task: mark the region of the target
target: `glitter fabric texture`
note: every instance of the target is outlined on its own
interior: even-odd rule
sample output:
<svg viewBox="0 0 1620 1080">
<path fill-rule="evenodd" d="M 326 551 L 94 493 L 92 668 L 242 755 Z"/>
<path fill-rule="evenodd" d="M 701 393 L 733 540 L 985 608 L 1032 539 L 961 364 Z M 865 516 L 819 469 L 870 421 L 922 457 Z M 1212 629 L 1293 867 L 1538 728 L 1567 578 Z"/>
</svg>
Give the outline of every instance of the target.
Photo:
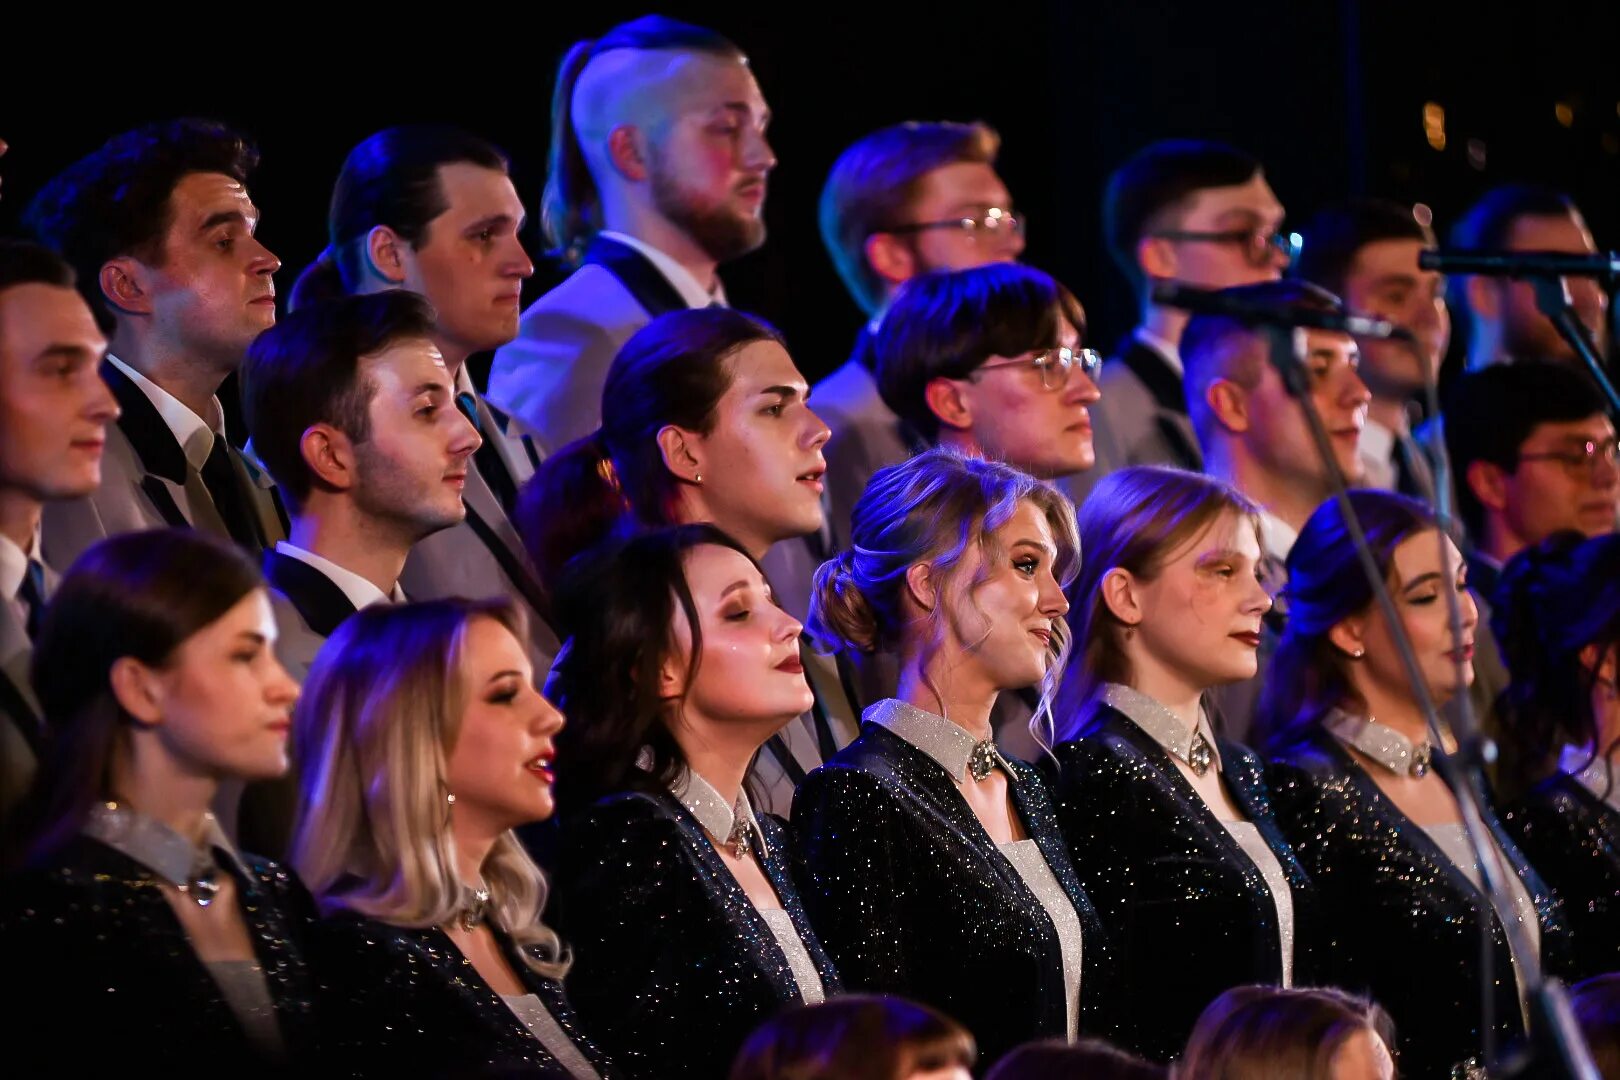
<svg viewBox="0 0 1620 1080">
<path fill-rule="evenodd" d="M 1503 823 L 1537 871 L 1564 900 L 1564 911 L 1576 944 L 1571 980 L 1620 970 L 1620 813 L 1595 796 L 1586 786 L 1565 772 L 1557 772 L 1533 789 L 1503 817 Z"/>
<path fill-rule="evenodd" d="M 1323 912 L 1312 953 L 1319 961 L 1319 981 L 1370 994 L 1390 1012 L 1397 1026 L 1400 1074 L 1412 1077 L 1445 1077 L 1455 1064 L 1479 1055 L 1482 1047 L 1480 963 L 1482 926 L 1491 932 L 1494 1033 L 1499 1047 L 1524 1033 L 1513 962 L 1504 933 L 1487 900 L 1426 834 L 1381 794 L 1372 778 L 1335 738 L 1319 731 L 1275 762 L 1269 774 L 1278 820 L 1316 886 Z M 1551 975 L 1567 973 L 1570 942 L 1558 903 L 1493 817 L 1489 821 L 1506 861 L 1533 897 L 1540 924 L 1543 962 Z"/>
<path fill-rule="evenodd" d="M 611 1057 L 618 1075 L 664 1079 L 724 1077 L 743 1040 L 761 1021 L 807 998 L 769 925 L 727 869 L 695 817 L 671 794 L 620 794 L 562 816 L 554 918 L 575 959 L 566 986 L 585 1027 Z M 791 878 L 785 829 L 773 815 L 756 815 L 764 850 L 755 852 L 830 996 L 839 990 L 839 979 L 808 922 Z"/>
<path fill-rule="evenodd" d="M 311 928 L 310 957 L 320 980 L 324 1066 L 331 1074 L 351 1076 L 570 1076 L 546 1047 L 482 977 L 442 931 L 434 927 L 404 928 L 350 913 L 339 913 Z M 560 985 L 528 969 L 508 936 L 490 925 L 513 972 L 540 1001 L 575 1047 L 601 1072 L 606 1073 L 603 1054 L 581 1033 Z"/>
<path fill-rule="evenodd" d="M 1121 979 L 1115 988 L 1126 1025 L 1123 1042 L 1145 1056 L 1164 1061 L 1179 1053 L 1202 1009 L 1225 989 L 1246 984 L 1281 984 L 1285 976 L 1284 929 L 1271 883 L 1230 830 L 1223 826 L 1159 743 L 1121 711 L 1099 701 L 1093 733 L 1055 747 L 1056 764 L 1044 760 L 1059 821 L 1078 872 L 1118 950 Z M 1314 895 L 1307 875 L 1284 839 L 1274 816 L 1259 757 L 1239 744 L 1217 740 L 1221 772 L 1230 799 L 1264 840 L 1286 885 L 1295 942 L 1314 914 Z M 1294 981 L 1312 983 L 1310 959 L 1295 948 Z"/>
<path fill-rule="evenodd" d="M 215 978 L 194 951 L 153 870 L 101 842 L 82 835 L 65 844 L 42 863 L 0 883 L 0 954 L 25 991 L 7 996 L 6 1029 L 29 1037 L 8 1040 L 7 1065 L 9 1076 L 86 1075 L 128 1070 L 135 1061 L 151 1072 L 194 1070 L 199 1062 L 229 1062 L 234 1075 L 279 1074 L 284 1064 L 268 1061 L 254 1049 Z M 313 914 L 313 903 L 294 875 L 277 864 L 251 856 L 221 861 L 221 871 L 234 879 L 238 903 L 273 1006 L 281 1043 L 294 1063 L 308 1058 L 314 1039 L 313 987 L 304 956 L 304 930 Z"/>
<path fill-rule="evenodd" d="M 1023 1041 L 1067 1035 L 1066 982 L 1060 937 L 1045 907 L 978 822 L 944 765 L 892 732 L 870 718 L 860 737 L 802 783 L 794 803 L 793 824 L 805 867 L 805 903 L 850 990 L 897 993 L 936 1007 L 966 1025 L 976 1038 L 985 1067 Z M 1035 842 L 1081 922 L 1083 934 L 1080 1032 L 1107 1038 L 1116 1036 L 1112 1006 L 1116 993 L 1110 951 L 1099 920 L 1069 861 L 1042 784 L 1033 767 L 1012 760 L 1006 768 L 1008 789 L 1026 834 Z"/>
</svg>

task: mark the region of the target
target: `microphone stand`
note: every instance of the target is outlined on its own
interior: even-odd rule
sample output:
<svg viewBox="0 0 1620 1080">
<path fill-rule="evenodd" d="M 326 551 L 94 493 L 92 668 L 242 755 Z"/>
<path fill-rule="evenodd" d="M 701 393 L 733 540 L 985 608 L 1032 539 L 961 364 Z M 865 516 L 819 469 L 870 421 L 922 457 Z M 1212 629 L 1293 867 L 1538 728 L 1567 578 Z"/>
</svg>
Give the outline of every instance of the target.
<svg viewBox="0 0 1620 1080">
<path fill-rule="evenodd" d="M 1324 422 L 1310 394 L 1309 375 L 1301 359 L 1304 330 L 1268 326 L 1269 357 L 1290 395 L 1298 401 L 1361 566 L 1385 621 L 1436 748 L 1433 760 L 1436 772 L 1452 791 L 1484 882 L 1484 890 L 1517 960 L 1534 1019 L 1531 1053 L 1500 1063 L 1504 1071 L 1489 1073 L 1493 1077 L 1538 1075 L 1561 1080 L 1600 1080 L 1557 981 L 1543 978 L 1539 955 L 1519 922 L 1504 868 L 1486 823 L 1483 766 L 1494 749 L 1478 730 L 1467 698 L 1462 659 L 1458 663 L 1457 751 L 1446 754 L 1437 709 L 1387 585 L 1348 495 L 1348 486 Z M 1492 932 L 1488 923 L 1483 925 L 1481 1046 L 1488 1066 L 1496 1063 L 1492 997 Z M 1460 639 L 1460 606 L 1454 581 L 1446 587 L 1454 638 Z M 1441 567 L 1446 566 L 1445 528 L 1440 529 Z"/>
<path fill-rule="evenodd" d="M 1620 396 L 1606 373 L 1604 361 L 1596 346 L 1591 333 L 1577 315 L 1564 278 L 1552 274 L 1526 273 L 1534 290 L 1538 308 L 1582 360 L 1606 400 L 1611 419 L 1620 424 Z M 1611 316 L 1620 280 L 1612 276 L 1606 280 Z"/>
</svg>

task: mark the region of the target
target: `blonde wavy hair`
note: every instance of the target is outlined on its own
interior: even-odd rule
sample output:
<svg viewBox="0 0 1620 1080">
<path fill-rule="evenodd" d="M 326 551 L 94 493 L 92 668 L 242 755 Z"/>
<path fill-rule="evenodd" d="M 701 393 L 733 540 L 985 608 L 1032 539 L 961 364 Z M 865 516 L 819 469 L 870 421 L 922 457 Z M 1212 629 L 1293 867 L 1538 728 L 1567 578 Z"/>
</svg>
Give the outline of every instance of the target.
<svg viewBox="0 0 1620 1080">
<path fill-rule="evenodd" d="M 311 670 L 294 714 L 294 755 L 301 788 L 290 859 L 325 913 L 347 910 L 397 926 L 420 928 L 450 923 L 465 904 L 466 887 L 456 873 L 457 855 L 449 824 L 447 765 L 470 694 L 462 674 L 467 628 L 477 618 L 495 619 L 521 641 L 528 640 L 523 613 L 507 602 L 444 601 L 374 606 L 352 615 L 327 642 Z M 569 963 L 559 937 L 540 920 L 546 887 L 542 873 L 510 830 L 498 838 L 482 867 L 493 923 L 513 939 L 528 966 L 546 978 L 561 979 Z"/>
</svg>

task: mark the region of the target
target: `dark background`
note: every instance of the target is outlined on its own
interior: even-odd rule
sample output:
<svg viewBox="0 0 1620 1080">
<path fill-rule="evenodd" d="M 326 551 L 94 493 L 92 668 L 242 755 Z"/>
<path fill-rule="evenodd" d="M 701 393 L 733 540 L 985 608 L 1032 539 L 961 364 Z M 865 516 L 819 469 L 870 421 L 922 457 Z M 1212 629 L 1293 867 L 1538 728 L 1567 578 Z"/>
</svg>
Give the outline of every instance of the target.
<svg viewBox="0 0 1620 1080">
<path fill-rule="evenodd" d="M 557 62 L 572 41 L 651 10 L 705 24 L 732 36 L 748 52 L 775 117 L 771 135 L 781 163 L 771 179 L 766 247 L 724 271 L 733 303 L 762 313 L 785 329 L 801 368 L 814 379 L 842 361 L 859 320 L 817 237 L 814 208 L 821 184 L 838 151 L 866 132 L 903 119 L 985 119 L 1004 135 L 1001 171 L 1031 223 L 1026 259 L 1063 279 L 1088 306 L 1093 340 L 1108 348 L 1135 318 L 1130 296 L 1102 246 L 1098 205 L 1108 171 L 1153 138 L 1199 135 L 1227 139 L 1259 155 L 1295 223 L 1325 202 L 1355 192 L 1429 203 L 1442 230 L 1488 185 L 1517 179 L 1551 182 L 1578 198 L 1602 248 L 1620 245 L 1620 5 L 1611 0 L 1461 5 L 1333 0 L 944 4 L 538 3 L 518 7 L 451 3 L 411 15 L 412 7 L 258 7 L 124 11 L 122 21 L 47 26 L 11 13 L 0 60 L 0 133 L 13 147 L 1 163 L 0 231 L 13 231 L 27 199 L 47 177 L 121 128 L 178 114 L 210 115 L 257 138 L 264 160 L 252 184 L 266 244 L 282 258 L 281 295 L 325 243 L 325 212 L 332 182 L 348 149 L 373 130 L 399 121 L 450 121 L 496 141 L 512 155 L 517 186 L 534 216 L 544 178 L 550 94 Z M 1445 149 L 1433 149 L 1424 132 L 1423 105 L 1445 107 Z"/>
</svg>

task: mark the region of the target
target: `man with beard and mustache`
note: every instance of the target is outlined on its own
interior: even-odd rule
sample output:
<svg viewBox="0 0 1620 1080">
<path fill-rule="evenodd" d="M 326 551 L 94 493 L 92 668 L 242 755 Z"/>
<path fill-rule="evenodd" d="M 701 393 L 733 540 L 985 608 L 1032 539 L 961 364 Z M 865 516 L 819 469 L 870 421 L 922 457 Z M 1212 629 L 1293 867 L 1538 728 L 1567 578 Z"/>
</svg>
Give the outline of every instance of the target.
<svg viewBox="0 0 1620 1080">
<path fill-rule="evenodd" d="M 65 257 L 111 345 L 101 370 L 122 411 L 118 423 L 109 428 L 100 485 L 85 498 L 53 503 L 45 511 L 44 546 L 50 564 L 65 567 L 94 542 L 119 533 L 165 526 L 201 528 L 229 538 L 256 554 L 285 535 L 282 523 L 263 475 L 228 441 L 219 391 L 257 334 L 276 323 L 274 276 L 281 263 L 255 236 L 260 217 L 245 184 L 259 157 L 250 142 L 225 126 L 196 119 L 155 123 L 117 136 L 49 182 L 31 204 L 25 218 L 38 237 Z"/>
<path fill-rule="evenodd" d="M 746 58 L 734 44 L 712 31 L 654 15 L 617 26 L 601 38 L 577 43 L 561 64 L 554 97 L 552 145 L 542 218 L 545 233 L 565 259 L 579 260 L 579 269 L 524 312 L 517 339 L 498 350 L 490 374 L 488 399 L 524 428 L 536 460 L 593 431 L 600 422 L 601 396 L 609 366 L 625 340 L 660 313 L 727 303 L 716 267 L 759 247 L 766 236 L 762 214 L 768 174 L 777 162 L 764 133 L 771 116 Z"/>
</svg>

